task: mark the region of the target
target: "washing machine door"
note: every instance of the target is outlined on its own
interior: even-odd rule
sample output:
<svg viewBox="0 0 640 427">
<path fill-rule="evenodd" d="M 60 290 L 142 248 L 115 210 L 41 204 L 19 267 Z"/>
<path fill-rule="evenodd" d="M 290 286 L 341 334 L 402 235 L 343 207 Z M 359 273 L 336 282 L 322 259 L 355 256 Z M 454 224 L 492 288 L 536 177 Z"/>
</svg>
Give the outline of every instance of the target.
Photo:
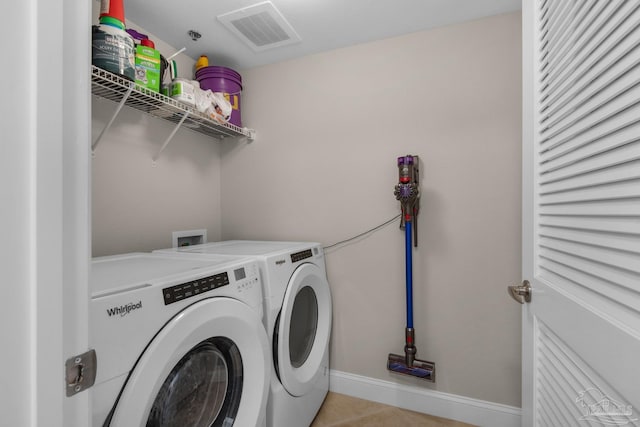
<svg viewBox="0 0 640 427">
<path fill-rule="evenodd" d="M 202 300 L 186 308 L 166 324 L 147 347 L 131 373 L 113 411 L 109 427 L 165 427 L 176 426 L 205 427 L 216 426 L 255 427 L 263 422 L 269 385 L 269 347 L 266 333 L 257 314 L 247 305 L 234 299 L 221 297 Z"/>
<path fill-rule="evenodd" d="M 321 373 L 321 366 L 324 355 L 327 350 L 330 336 L 332 307 L 331 302 L 330 289 L 324 273 L 316 264 L 306 263 L 298 267 L 290 278 L 279 317 L 274 351 L 276 368 L 280 381 L 289 394 L 296 396 L 302 396 L 309 392 L 315 383 L 315 378 Z"/>
</svg>

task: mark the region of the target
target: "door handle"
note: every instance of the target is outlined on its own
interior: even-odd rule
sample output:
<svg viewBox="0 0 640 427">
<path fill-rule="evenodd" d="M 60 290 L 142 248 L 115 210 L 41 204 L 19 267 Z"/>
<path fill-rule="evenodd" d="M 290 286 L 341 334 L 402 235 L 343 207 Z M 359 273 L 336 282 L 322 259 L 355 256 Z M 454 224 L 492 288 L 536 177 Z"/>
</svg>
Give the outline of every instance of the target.
<svg viewBox="0 0 640 427">
<path fill-rule="evenodd" d="M 508 291 L 510 296 L 515 300 L 521 304 L 527 303 L 531 301 L 531 286 L 528 280 L 524 280 L 521 285 L 508 286 Z"/>
</svg>

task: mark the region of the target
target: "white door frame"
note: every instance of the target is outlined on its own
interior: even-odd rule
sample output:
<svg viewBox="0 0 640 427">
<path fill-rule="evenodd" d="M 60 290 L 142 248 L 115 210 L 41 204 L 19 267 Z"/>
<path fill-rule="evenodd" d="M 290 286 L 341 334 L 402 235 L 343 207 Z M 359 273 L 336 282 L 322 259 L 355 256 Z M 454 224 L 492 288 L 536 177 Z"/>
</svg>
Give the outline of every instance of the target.
<svg viewBox="0 0 640 427">
<path fill-rule="evenodd" d="M 76 0 L 56 2 L 28 1 L 11 3 L 1 31 L 3 49 L 9 60 L 1 72 L 4 89 L 1 102 L 2 113 L 1 193 L 4 205 L 0 217 L 5 227 L 2 258 L 5 297 L 2 318 L 3 364 L 1 401 L 3 424 L 21 426 L 86 427 L 89 423 L 90 404 L 89 393 L 85 392 L 70 398 L 65 397 L 64 372 L 65 359 L 88 350 L 87 310 L 89 305 L 87 283 L 90 255 L 90 127 L 90 2 Z"/>
<path fill-rule="evenodd" d="M 62 205 L 62 250 L 62 331 L 63 363 L 68 357 L 88 351 L 88 323 L 89 291 L 88 282 L 91 254 L 91 104 L 90 74 L 91 54 L 91 5 L 89 1 L 75 0 L 64 0 L 62 18 L 64 25 L 62 33 L 63 55 L 61 67 L 63 87 L 62 101 L 63 119 L 62 163 L 62 186 L 63 190 Z M 69 398 L 63 396 L 63 426 L 82 427 L 89 425 L 91 417 L 91 389 Z M 58 390 L 58 376 L 52 385 Z M 53 26 L 60 31 L 60 22 Z"/>
<path fill-rule="evenodd" d="M 523 63 L 522 72 L 523 83 L 522 126 L 523 137 L 522 142 L 522 265 L 522 278 L 534 278 L 533 265 L 535 242 L 524 237 L 534 235 L 532 229 L 535 203 L 534 202 L 533 180 L 534 172 L 534 121 L 535 112 L 534 87 L 535 58 L 533 42 L 534 37 L 529 35 L 535 31 L 534 9 L 536 1 L 522 1 L 522 59 Z M 534 402 L 535 396 L 533 372 L 524 368 L 528 366 L 533 366 L 534 348 L 534 338 L 531 329 L 522 327 L 522 365 L 523 369 L 522 382 L 522 427 L 532 427 Z M 524 304 L 522 311 L 522 325 L 529 324 L 531 315 L 528 304 Z"/>
</svg>

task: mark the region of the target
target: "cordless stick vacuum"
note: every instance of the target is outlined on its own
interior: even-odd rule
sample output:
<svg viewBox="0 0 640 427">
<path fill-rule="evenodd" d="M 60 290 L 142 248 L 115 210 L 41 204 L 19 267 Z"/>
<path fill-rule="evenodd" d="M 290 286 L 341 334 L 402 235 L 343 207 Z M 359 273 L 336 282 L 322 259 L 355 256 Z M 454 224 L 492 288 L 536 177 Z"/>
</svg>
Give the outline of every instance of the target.
<svg viewBox="0 0 640 427">
<path fill-rule="evenodd" d="M 409 375 L 433 382 L 435 381 L 435 363 L 417 359 L 413 323 L 412 268 L 412 252 L 413 248 L 412 241 L 417 248 L 417 217 L 419 209 L 419 156 L 406 155 L 398 158 L 399 182 L 395 187 L 394 194 L 401 203 L 401 221 L 400 228 L 405 230 L 406 274 L 406 322 L 404 355 L 389 354 L 387 368 L 392 372 Z"/>
</svg>

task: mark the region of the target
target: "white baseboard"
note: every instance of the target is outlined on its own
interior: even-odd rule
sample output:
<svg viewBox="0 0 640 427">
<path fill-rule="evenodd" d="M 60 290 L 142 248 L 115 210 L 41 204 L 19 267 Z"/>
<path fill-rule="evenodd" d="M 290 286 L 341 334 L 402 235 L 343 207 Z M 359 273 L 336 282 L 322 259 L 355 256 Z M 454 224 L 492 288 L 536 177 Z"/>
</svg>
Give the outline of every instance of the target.
<svg viewBox="0 0 640 427">
<path fill-rule="evenodd" d="M 330 391 L 432 415 L 464 422 L 483 427 L 521 427 L 521 408 L 514 407 L 426 389 L 415 386 L 401 384 L 362 376 L 344 372 L 330 370 Z"/>
</svg>

